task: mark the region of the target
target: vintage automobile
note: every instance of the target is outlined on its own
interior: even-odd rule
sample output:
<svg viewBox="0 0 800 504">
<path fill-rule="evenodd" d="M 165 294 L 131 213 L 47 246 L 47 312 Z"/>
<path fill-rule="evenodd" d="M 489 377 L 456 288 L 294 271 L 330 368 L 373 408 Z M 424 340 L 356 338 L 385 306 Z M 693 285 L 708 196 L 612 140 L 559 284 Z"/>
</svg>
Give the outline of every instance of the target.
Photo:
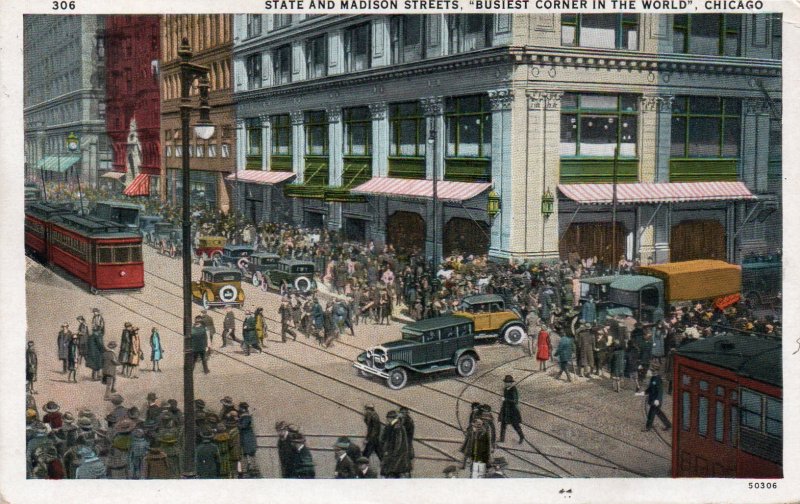
<svg viewBox="0 0 800 504">
<path fill-rule="evenodd" d="M 276 268 L 271 271 L 265 276 L 266 282 L 268 287 L 278 291 L 284 282 L 289 288 L 303 293 L 312 290 L 316 288 L 316 283 L 314 279 L 315 265 L 313 262 L 293 259 L 282 259 L 278 263 Z"/>
<path fill-rule="evenodd" d="M 454 314 L 473 320 L 476 340 L 485 339 L 501 339 L 510 345 L 520 345 L 526 337 L 526 329 L 519 313 L 507 307 L 503 298 L 495 294 L 481 294 L 467 297 L 463 299 L 459 308 Z"/>
<path fill-rule="evenodd" d="M 256 248 L 248 244 L 240 244 L 236 245 L 230 244 L 226 244 L 223 248 L 220 255 L 215 260 L 222 266 L 241 268 L 245 263 L 247 258 L 256 251 Z"/>
<path fill-rule="evenodd" d="M 221 256 L 223 248 L 226 244 L 227 241 L 225 237 L 208 235 L 198 237 L 198 246 L 195 248 L 194 253 L 200 261 L 204 261 L 208 259 L 213 259 Z"/>
<path fill-rule="evenodd" d="M 408 382 L 409 373 L 431 374 L 436 372 L 454 370 L 462 377 L 467 377 L 475 373 L 479 357 L 474 347 L 475 337 L 473 321 L 467 317 L 451 315 L 423 320 L 406 325 L 401 329 L 402 339 L 381 344 L 358 355 L 353 365 L 361 376 L 374 375 L 385 379 L 389 388 L 396 390 L 403 388 Z"/>
<path fill-rule="evenodd" d="M 256 287 L 264 284 L 266 280 L 265 275 L 277 268 L 280 260 L 280 256 L 274 253 L 262 252 L 255 252 L 241 262 L 240 269 L 243 275 L 243 279 L 248 280 Z"/>
<path fill-rule="evenodd" d="M 146 240 L 162 254 L 174 257 L 182 252 L 182 231 L 181 227 L 165 221 L 161 221 L 155 223 L 151 232 Z"/>
<path fill-rule="evenodd" d="M 242 306 L 245 298 L 241 283 L 241 272 L 236 269 L 224 267 L 203 267 L 199 281 L 193 281 L 191 285 L 192 298 L 206 309 L 212 306 Z"/>
<path fill-rule="evenodd" d="M 149 243 L 151 233 L 154 229 L 156 223 L 163 221 L 163 217 L 155 215 L 142 215 L 139 219 L 139 231 L 142 236 L 145 243 Z"/>
</svg>

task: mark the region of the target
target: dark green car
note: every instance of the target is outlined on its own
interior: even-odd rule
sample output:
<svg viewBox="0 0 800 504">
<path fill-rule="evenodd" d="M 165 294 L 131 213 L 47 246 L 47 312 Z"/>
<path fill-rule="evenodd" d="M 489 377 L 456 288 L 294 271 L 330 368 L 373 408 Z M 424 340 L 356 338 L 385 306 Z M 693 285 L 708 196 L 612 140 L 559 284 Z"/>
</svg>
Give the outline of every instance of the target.
<svg viewBox="0 0 800 504">
<path fill-rule="evenodd" d="M 314 279 L 315 265 L 313 262 L 291 259 L 282 259 L 277 264 L 275 268 L 269 271 L 264 274 L 267 286 L 271 289 L 276 290 L 280 289 L 281 285 L 285 283 L 289 290 L 294 290 L 303 293 L 316 289 L 316 283 Z"/>
<path fill-rule="evenodd" d="M 474 348 L 474 322 L 466 317 L 450 315 L 423 320 L 402 327 L 402 340 L 387 342 L 360 354 L 353 365 L 362 376 L 373 375 L 384 378 L 391 389 L 397 390 L 402 388 L 407 384 L 409 372 L 428 374 L 443 371 L 455 370 L 461 377 L 467 377 L 475 373 L 479 357 Z"/>
</svg>

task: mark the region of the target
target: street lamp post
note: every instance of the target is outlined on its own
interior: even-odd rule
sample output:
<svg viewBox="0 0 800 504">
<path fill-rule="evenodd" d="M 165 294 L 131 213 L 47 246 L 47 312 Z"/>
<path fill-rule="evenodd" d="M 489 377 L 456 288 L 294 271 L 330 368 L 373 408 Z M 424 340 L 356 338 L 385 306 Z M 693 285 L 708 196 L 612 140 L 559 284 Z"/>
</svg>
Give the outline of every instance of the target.
<svg viewBox="0 0 800 504">
<path fill-rule="evenodd" d="M 190 63 L 192 53 L 188 38 L 184 37 L 179 48 L 181 88 L 180 110 L 182 139 L 182 229 L 183 308 L 184 366 L 183 373 L 184 389 L 184 477 L 195 477 L 195 423 L 193 369 L 194 362 L 192 348 L 191 252 L 190 174 L 189 157 L 189 147 L 190 119 L 192 108 L 190 97 L 191 86 L 195 79 L 200 79 L 200 120 L 195 127 L 196 136 L 206 140 L 214 134 L 214 128 L 209 119 L 208 90 L 209 86 L 207 77 L 209 68 Z"/>
<path fill-rule="evenodd" d="M 438 221 L 437 216 L 438 197 L 436 143 L 437 133 L 435 123 L 435 119 L 431 119 L 432 123 L 429 133 L 428 144 L 432 151 L 433 164 L 432 177 L 432 205 L 433 203 L 432 231 L 433 235 L 432 240 L 432 268 L 435 273 L 438 261 L 437 246 L 437 225 Z"/>
</svg>

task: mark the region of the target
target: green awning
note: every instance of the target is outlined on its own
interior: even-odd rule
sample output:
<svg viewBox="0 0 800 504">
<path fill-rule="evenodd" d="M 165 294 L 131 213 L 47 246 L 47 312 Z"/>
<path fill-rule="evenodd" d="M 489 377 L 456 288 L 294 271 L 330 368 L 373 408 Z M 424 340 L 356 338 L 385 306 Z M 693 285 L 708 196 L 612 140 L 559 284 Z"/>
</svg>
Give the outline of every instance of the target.
<svg viewBox="0 0 800 504">
<path fill-rule="evenodd" d="M 80 156 L 74 155 L 65 155 L 63 156 L 46 156 L 38 161 L 36 165 L 36 169 L 42 169 L 48 171 L 63 173 L 80 160 Z"/>
</svg>

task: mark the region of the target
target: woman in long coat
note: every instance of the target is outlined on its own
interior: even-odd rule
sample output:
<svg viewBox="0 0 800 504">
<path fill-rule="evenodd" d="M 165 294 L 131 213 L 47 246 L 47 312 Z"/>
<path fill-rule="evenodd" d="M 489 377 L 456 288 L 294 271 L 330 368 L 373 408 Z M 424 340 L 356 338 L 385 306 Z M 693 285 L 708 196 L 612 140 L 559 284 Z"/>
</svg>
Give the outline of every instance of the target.
<svg viewBox="0 0 800 504">
<path fill-rule="evenodd" d="M 68 345 L 68 372 L 69 370 L 68 380 L 77 383 L 76 375 L 79 356 L 79 345 L 78 334 L 74 333 Z"/>
<path fill-rule="evenodd" d="M 136 371 L 138 368 L 140 362 L 141 352 L 141 341 L 139 335 L 139 328 L 135 327 L 131 332 L 131 349 L 128 364 L 129 364 L 128 371 L 128 376 L 134 378 L 138 378 Z"/>
<path fill-rule="evenodd" d="M 163 358 L 163 349 L 161 345 L 160 336 L 155 326 L 151 331 L 150 343 L 151 349 L 151 356 L 150 360 L 152 361 L 153 369 L 154 372 L 161 372 L 159 364 L 161 359 Z"/>
<path fill-rule="evenodd" d="M 128 375 L 128 371 L 131 349 L 131 337 L 132 325 L 129 323 L 125 323 L 125 327 L 122 332 L 120 340 L 120 349 L 118 353 L 117 359 L 123 367 L 123 374 L 127 376 Z"/>
<path fill-rule="evenodd" d="M 63 373 L 67 373 L 68 369 L 67 362 L 68 359 L 69 345 L 72 338 L 72 334 L 69 328 L 68 324 L 64 323 L 58 334 L 57 340 L 58 358 L 62 361 Z"/>
<path fill-rule="evenodd" d="M 541 328 L 538 334 L 537 341 L 537 348 L 536 359 L 539 363 L 539 371 L 546 371 L 546 362 L 551 358 L 552 348 L 551 339 L 549 333 L 543 328 Z"/>
<path fill-rule="evenodd" d="M 92 332 L 87 345 L 86 365 L 92 370 L 92 380 L 96 381 L 100 379 L 99 372 L 102 368 L 102 357 L 104 350 L 103 333 L 99 328 L 95 328 Z"/>
<path fill-rule="evenodd" d="M 256 334 L 259 344 L 259 346 L 263 348 L 263 342 L 265 335 L 265 326 L 263 313 L 263 309 L 264 308 L 260 307 L 255 310 L 255 328 Z"/>
<path fill-rule="evenodd" d="M 240 403 L 239 408 L 239 418 L 238 423 L 241 452 L 246 466 L 245 470 L 249 470 L 256 453 L 257 446 L 256 439 L 253 428 L 252 417 L 248 410 L 249 406 L 245 403 Z"/>
</svg>

